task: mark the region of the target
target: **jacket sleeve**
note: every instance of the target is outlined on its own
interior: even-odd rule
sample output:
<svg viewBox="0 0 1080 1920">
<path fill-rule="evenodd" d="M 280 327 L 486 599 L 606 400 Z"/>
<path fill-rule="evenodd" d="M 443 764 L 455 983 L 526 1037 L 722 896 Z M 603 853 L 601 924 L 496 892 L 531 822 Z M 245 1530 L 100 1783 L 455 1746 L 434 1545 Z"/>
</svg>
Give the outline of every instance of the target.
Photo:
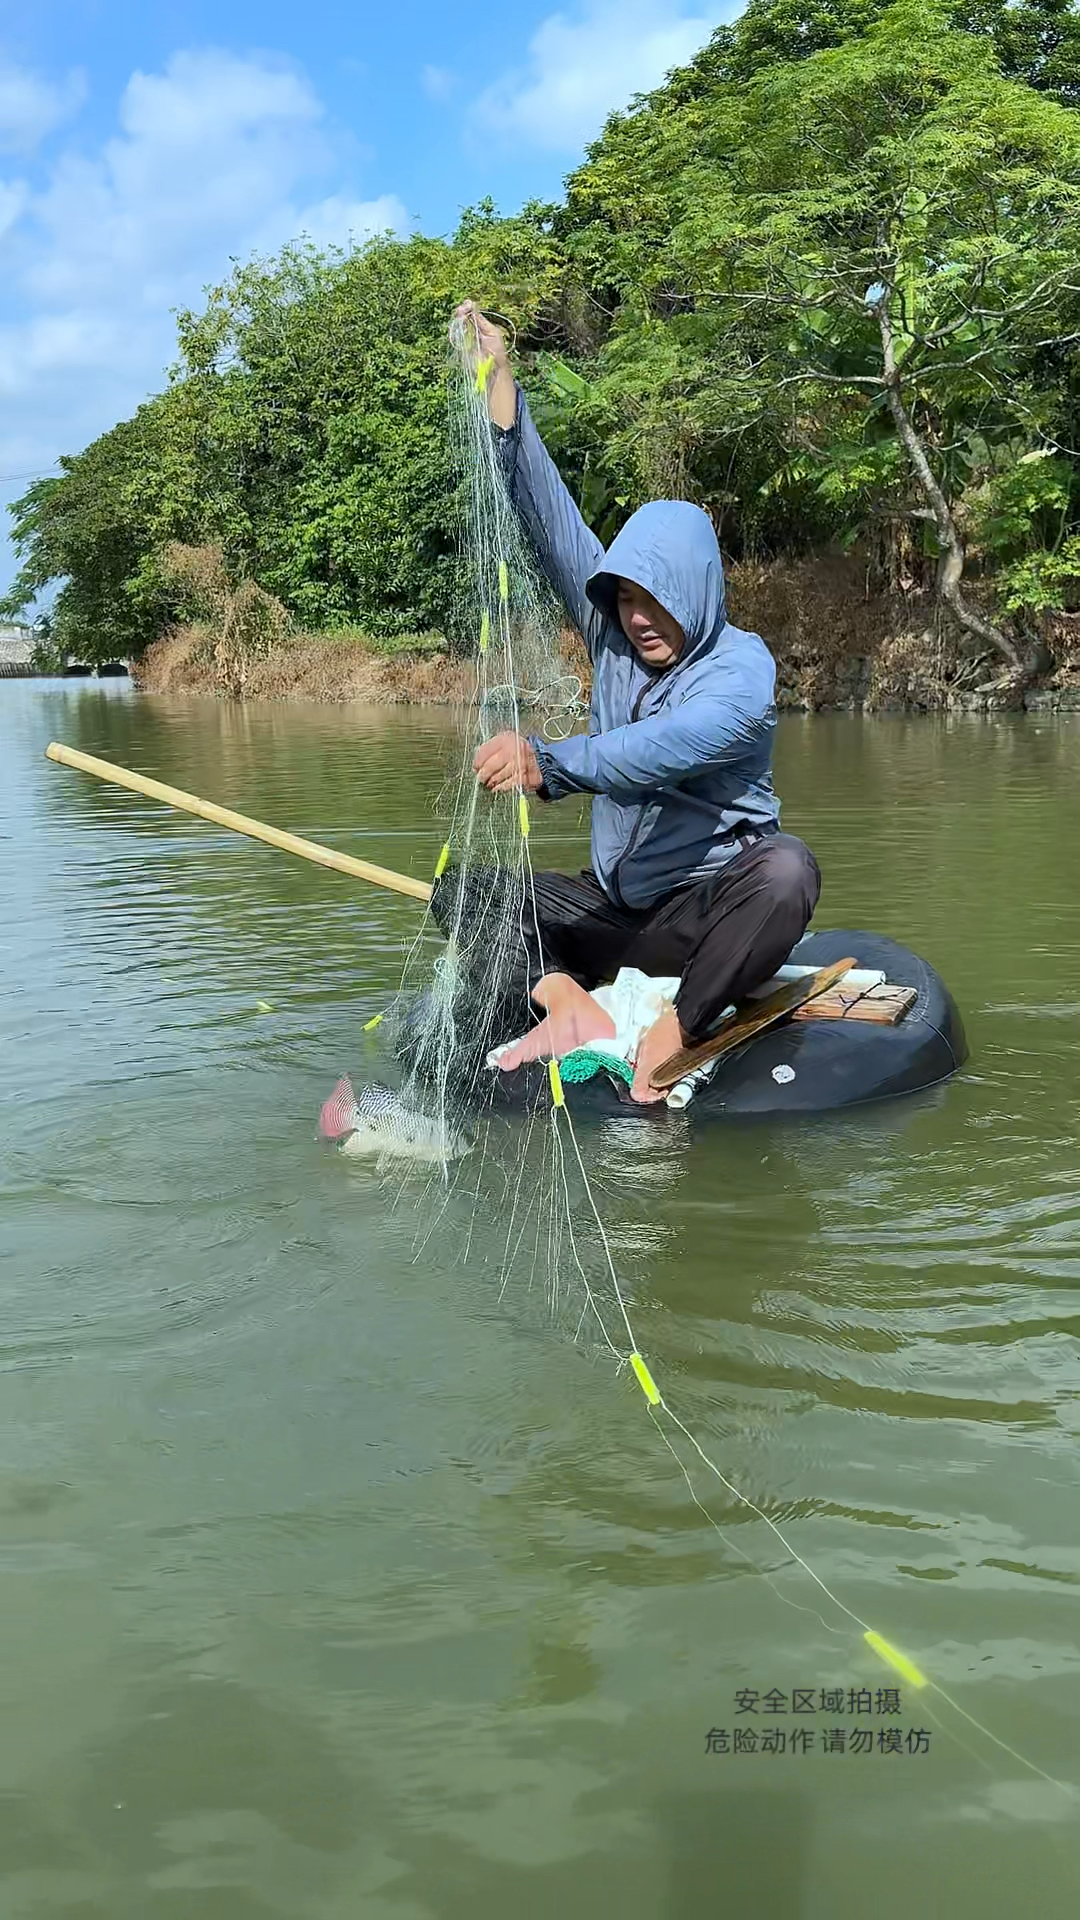
<svg viewBox="0 0 1080 1920">
<path fill-rule="evenodd" d="M 545 797 L 555 800 L 571 792 L 601 793 L 621 802 L 635 802 L 738 760 L 772 730 L 775 714 L 772 698 L 748 698 L 748 688 L 734 685 L 728 698 L 720 689 L 703 689 L 677 706 L 603 733 L 573 736 L 553 744 L 531 736 L 543 778 Z"/>
<path fill-rule="evenodd" d="M 590 607 L 585 595 L 585 583 L 603 559 L 604 547 L 586 524 L 539 435 L 523 393 L 518 386 L 516 419 L 511 429 L 495 430 L 500 463 L 512 504 L 536 554 L 539 565 L 581 633 L 588 635 Z"/>
</svg>

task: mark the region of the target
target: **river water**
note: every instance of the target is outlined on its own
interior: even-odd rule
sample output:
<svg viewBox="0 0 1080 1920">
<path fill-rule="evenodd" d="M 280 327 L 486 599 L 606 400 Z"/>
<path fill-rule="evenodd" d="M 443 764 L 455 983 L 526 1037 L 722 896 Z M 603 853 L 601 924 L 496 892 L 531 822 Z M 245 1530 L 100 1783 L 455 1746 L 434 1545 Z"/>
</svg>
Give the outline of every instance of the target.
<svg viewBox="0 0 1080 1920">
<path fill-rule="evenodd" d="M 53 737 L 424 878 L 444 836 L 431 804 L 455 747 L 440 712 L 240 707 L 134 696 L 124 684 L 0 683 L 0 1115 L 0 1551 L 5 1649 L 0 1754 L 0 1918 L 430 1920 L 762 1915 L 767 1917 L 1072 1914 L 1080 1885 L 1079 1802 L 1044 1778 L 1080 1783 L 1077 1444 L 1080 1427 L 1080 794 L 1077 720 L 784 718 L 776 757 L 787 826 L 813 843 L 826 878 L 816 925 L 867 925 L 911 943 L 942 969 L 963 1009 L 973 1055 L 947 1090 L 844 1122 L 668 1136 L 640 1121 L 584 1140 L 649 1362 L 701 1445 L 853 1612 L 904 1650 L 1000 1747 L 930 1689 L 897 1680 L 753 1514 L 707 1496 L 717 1535 L 658 1436 L 634 1382 L 575 1346 L 538 1294 L 495 1286 L 482 1230 L 465 1250 L 450 1214 L 418 1260 L 410 1197 L 314 1144 L 314 1116 L 337 1074 L 375 1072 L 379 1040 L 359 1030 L 393 990 L 419 909 L 49 764 L 41 751 Z M 566 805 L 536 820 L 534 859 L 576 865 L 586 828 Z"/>
</svg>

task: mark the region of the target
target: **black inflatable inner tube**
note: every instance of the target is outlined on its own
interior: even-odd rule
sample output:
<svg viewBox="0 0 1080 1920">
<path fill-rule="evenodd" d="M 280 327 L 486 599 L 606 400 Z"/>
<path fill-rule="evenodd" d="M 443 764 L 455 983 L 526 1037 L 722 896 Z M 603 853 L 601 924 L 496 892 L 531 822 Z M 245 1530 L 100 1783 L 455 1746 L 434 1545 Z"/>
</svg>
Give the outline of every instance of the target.
<svg viewBox="0 0 1080 1920">
<path fill-rule="evenodd" d="M 787 1021 L 755 1037 L 720 1060 L 710 1080 L 696 1091 L 688 1111 L 693 1115 L 788 1115 L 832 1111 L 926 1089 L 950 1077 L 968 1056 L 959 1012 L 942 979 L 924 959 L 889 938 L 862 930 L 841 929 L 806 935 L 789 957 L 792 963 L 821 967 L 852 955 L 858 968 L 881 970 L 890 984 L 915 988 L 918 998 L 897 1026 L 849 1020 Z M 615 1112 L 629 1105 L 636 1114 L 670 1115 L 665 1103 L 645 1108 L 631 1102 L 625 1084 L 603 1071 L 591 1080 L 566 1087 L 566 1099 L 575 1111 Z M 531 1108 L 549 1087 L 546 1063 L 531 1063 L 509 1074 L 489 1069 L 495 1102 L 510 1108 Z"/>
</svg>

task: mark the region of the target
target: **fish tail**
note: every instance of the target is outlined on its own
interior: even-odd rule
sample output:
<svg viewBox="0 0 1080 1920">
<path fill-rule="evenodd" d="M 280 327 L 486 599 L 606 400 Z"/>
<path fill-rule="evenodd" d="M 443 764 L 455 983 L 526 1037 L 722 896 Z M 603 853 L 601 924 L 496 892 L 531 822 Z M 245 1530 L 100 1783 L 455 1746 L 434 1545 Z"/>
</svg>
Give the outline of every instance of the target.
<svg viewBox="0 0 1080 1920">
<path fill-rule="evenodd" d="M 354 1130 L 357 1114 L 357 1106 L 355 1092 L 348 1076 L 343 1076 L 322 1106 L 319 1118 L 319 1133 L 323 1139 L 335 1140 Z"/>
</svg>

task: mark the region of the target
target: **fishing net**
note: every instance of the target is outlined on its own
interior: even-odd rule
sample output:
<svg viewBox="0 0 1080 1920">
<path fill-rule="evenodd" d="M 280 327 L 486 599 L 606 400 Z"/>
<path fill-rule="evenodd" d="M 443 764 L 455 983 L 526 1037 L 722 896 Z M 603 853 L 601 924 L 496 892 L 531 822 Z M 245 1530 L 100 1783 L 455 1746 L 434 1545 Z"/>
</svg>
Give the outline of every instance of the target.
<svg viewBox="0 0 1080 1920">
<path fill-rule="evenodd" d="M 600 1074 L 625 1083 L 626 1070 L 588 1045 L 556 1063 L 534 1063 L 523 1104 L 508 1110 L 492 1050 L 526 1030 L 536 1015 L 528 994 L 543 948 L 530 843 L 529 802 L 521 790 L 494 796 L 479 785 L 472 767 L 477 746 L 503 730 L 565 735 L 580 708 L 582 688 L 561 655 L 561 610 L 539 573 L 509 498 L 485 396 L 492 365 L 479 358 L 475 333 L 466 322 L 452 333 L 450 421 L 466 502 L 464 523 L 476 687 L 462 720 L 457 771 L 444 796 L 447 835 L 436 869 L 432 907 L 406 956 L 399 994 L 378 1021 L 404 1076 L 400 1089 L 340 1082 L 322 1109 L 323 1133 L 387 1147 L 382 1165 L 417 1222 L 415 1258 L 446 1231 L 463 1230 L 467 1257 L 495 1259 L 500 1300 L 514 1279 L 544 1279 L 551 1309 L 578 1342 L 591 1344 L 636 1378 L 654 1422 L 706 1524 L 736 1559 L 751 1566 L 786 1604 L 811 1611 L 830 1635 L 859 1635 L 876 1660 L 943 1711 L 961 1745 L 972 1732 L 1074 1802 L 1074 1792 L 997 1738 L 827 1584 L 766 1510 L 733 1483 L 660 1390 L 637 1344 L 629 1309 L 633 1293 L 619 1270 L 623 1253 L 641 1254 L 656 1224 L 639 1221 L 632 1235 L 609 1231 L 599 1209 L 596 1141 L 579 1138 L 570 1106 Z M 749 1515 L 798 1576 L 805 1598 L 797 1601 L 713 1516 L 717 1500 L 731 1517 Z M 644 1129 L 651 1142 L 619 1131 L 621 1159 L 643 1147 L 632 1174 L 638 1200 L 655 1165 L 653 1119 L 631 1105 L 617 1126 Z"/>
<path fill-rule="evenodd" d="M 568 671 L 560 652 L 561 610 L 537 569 L 506 488 L 484 390 L 492 366 L 477 356 L 475 330 L 459 320 L 452 336 L 449 420 L 464 499 L 464 555 L 470 594 L 466 616 L 475 666 L 475 690 L 463 719 L 459 773 L 450 790 L 448 834 L 436 871 L 433 913 L 446 943 L 427 978 L 428 951 L 422 936 L 408 959 L 394 1013 L 399 1046 L 410 1073 L 405 1096 L 434 1109 L 449 1134 L 460 1131 L 463 1121 L 488 1103 L 496 1086 L 486 1057 L 496 1045 L 527 1029 L 532 1018 L 528 994 L 527 915 L 538 939 L 528 834 L 529 816 L 525 793 L 491 795 L 477 782 L 472 765 L 476 748 L 503 730 L 568 731 L 581 699 L 581 682 Z"/>
<path fill-rule="evenodd" d="M 522 790 L 492 795 L 477 780 L 472 763 L 478 746 L 503 731 L 565 737 L 584 707 L 582 684 L 563 655 L 564 611 L 539 570 L 510 498 L 485 392 L 493 366 L 479 354 L 474 326 L 458 321 L 450 337 L 449 428 L 461 484 L 464 574 L 468 585 L 462 625 L 471 638 L 473 696 L 461 711 L 455 770 L 439 799 L 446 839 L 436 867 L 432 905 L 406 956 L 399 992 L 380 1020 L 379 1041 L 395 1055 L 403 1079 L 394 1110 L 378 1090 L 379 1113 L 373 1115 L 371 1094 L 342 1083 L 324 1107 L 323 1131 L 332 1137 L 353 1122 L 360 1143 L 388 1142 L 382 1168 L 417 1223 L 417 1256 L 436 1234 L 464 1230 L 474 1260 L 485 1253 L 497 1263 L 500 1294 L 513 1276 L 544 1277 L 552 1309 L 568 1309 L 576 1338 L 594 1339 L 623 1358 L 634 1347 L 611 1252 L 556 1070 L 541 1062 L 515 1077 L 514 1099 L 507 1102 L 506 1080 L 489 1058 L 498 1046 L 526 1032 L 537 1017 L 529 992 L 545 962 L 531 851 L 529 800 Z M 589 1059 L 570 1066 L 567 1080 L 588 1079 L 607 1069 L 625 1085 L 615 1063 Z M 481 1217 L 493 1232 L 476 1233 Z"/>
</svg>

